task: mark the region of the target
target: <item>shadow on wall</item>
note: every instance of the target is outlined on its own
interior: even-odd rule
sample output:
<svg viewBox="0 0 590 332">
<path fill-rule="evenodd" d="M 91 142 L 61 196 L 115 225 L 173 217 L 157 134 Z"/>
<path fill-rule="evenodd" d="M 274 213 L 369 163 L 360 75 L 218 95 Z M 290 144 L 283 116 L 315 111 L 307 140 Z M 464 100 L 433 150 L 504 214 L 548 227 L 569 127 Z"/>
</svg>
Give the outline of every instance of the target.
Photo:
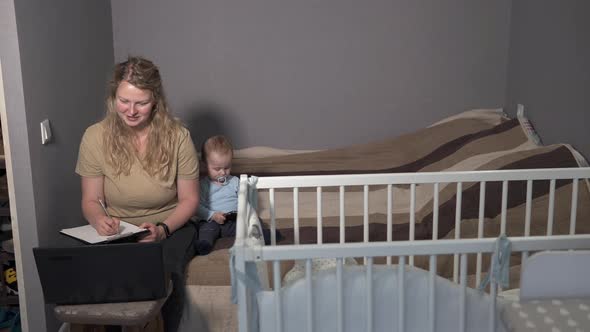
<svg viewBox="0 0 590 332">
<path fill-rule="evenodd" d="M 183 120 L 190 131 L 195 146 L 199 152 L 204 141 L 209 137 L 215 135 L 223 135 L 229 138 L 236 148 L 236 140 L 241 137 L 238 127 L 233 119 L 229 116 L 230 112 L 225 108 L 216 103 L 208 102 L 206 103 L 199 103 L 191 107 L 186 113 L 188 116 Z"/>
</svg>

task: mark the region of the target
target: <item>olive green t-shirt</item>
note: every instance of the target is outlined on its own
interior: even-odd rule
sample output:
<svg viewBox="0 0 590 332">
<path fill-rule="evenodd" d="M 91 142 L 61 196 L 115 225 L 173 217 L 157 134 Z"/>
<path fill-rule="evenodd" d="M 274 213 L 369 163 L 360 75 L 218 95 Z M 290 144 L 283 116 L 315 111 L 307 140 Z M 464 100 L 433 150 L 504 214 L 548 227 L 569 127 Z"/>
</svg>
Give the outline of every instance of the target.
<svg viewBox="0 0 590 332">
<path fill-rule="evenodd" d="M 147 221 L 153 223 L 164 221 L 178 204 L 176 179 L 198 179 L 199 165 L 196 151 L 188 130 L 182 127 L 177 131 L 175 141 L 175 149 L 171 169 L 172 175 L 166 181 L 150 176 L 143 168 L 140 161 L 136 158 L 128 175 L 123 174 L 115 175 L 112 166 L 106 162 L 103 140 L 104 128 L 101 121 L 87 128 L 81 141 L 76 169 L 76 173 L 84 177 L 104 176 L 104 193 L 108 211 L 113 216 L 137 225 Z"/>
</svg>

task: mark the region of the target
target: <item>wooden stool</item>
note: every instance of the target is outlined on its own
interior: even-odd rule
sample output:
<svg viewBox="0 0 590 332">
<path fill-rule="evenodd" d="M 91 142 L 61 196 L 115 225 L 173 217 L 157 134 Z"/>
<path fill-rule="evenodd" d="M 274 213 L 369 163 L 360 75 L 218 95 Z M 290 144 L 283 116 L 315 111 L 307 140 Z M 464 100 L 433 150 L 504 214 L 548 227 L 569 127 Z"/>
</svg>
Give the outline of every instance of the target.
<svg viewBox="0 0 590 332">
<path fill-rule="evenodd" d="M 160 313 L 160 310 L 166 298 L 160 300 L 135 302 L 71 305 L 58 305 L 54 309 L 57 319 L 63 322 L 71 323 L 70 332 L 101 332 L 106 330 L 105 325 L 121 326 L 123 331 L 133 332 L 145 331 L 156 332 L 163 331 L 163 324 Z"/>
<path fill-rule="evenodd" d="M 159 332 L 163 331 L 163 321 L 160 312 L 161 308 L 167 299 L 166 297 L 160 299 L 149 301 L 126 302 L 116 303 L 83 304 L 75 305 L 58 305 L 53 309 L 58 321 L 70 323 L 70 332 L 102 332 L 107 331 L 106 326 L 122 326 L 121 330 L 125 332 Z M 171 284 L 168 288 L 168 297 L 172 289 Z"/>
</svg>

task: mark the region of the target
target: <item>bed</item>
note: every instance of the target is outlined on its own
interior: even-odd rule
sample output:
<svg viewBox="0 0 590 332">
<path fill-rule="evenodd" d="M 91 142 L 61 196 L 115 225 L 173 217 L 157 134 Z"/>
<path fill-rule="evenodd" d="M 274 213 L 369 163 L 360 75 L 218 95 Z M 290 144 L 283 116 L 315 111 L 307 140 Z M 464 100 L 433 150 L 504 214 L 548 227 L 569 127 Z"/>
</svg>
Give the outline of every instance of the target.
<svg viewBox="0 0 590 332">
<path fill-rule="evenodd" d="M 512 120 L 499 110 L 472 110 L 442 120 L 423 129 L 387 140 L 337 149 L 313 151 L 291 151 L 268 148 L 256 148 L 237 151 L 233 169 L 234 174 L 249 174 L 250 180 L 258 178 L 257 186 L 242 184 L 243 188 L 255 188 L 257 200 L 250 206 L 241 197 L 242 221 L 248 220 L 254 211 L 267 227 L 279 230 L 282 237 L 279 242 L 274 236 L 268 249 L 296 246 L 356 245 L 363 249 L 368 244 L 412 243 L 457 239 L 476 239 L 493 240 L 501 233 L 510 237 L 561 236 L 590 233 L 588 219 L 590 212 L 587 166 L 583 157 L 567 144 L 543 145 L 522 113 Z M 187 280 L 193 294 L 203 290 L 220 290 L 209 293 L 214 300 L 230 294 L 229 249 L 234 243 L 233 239 L 220 239 L 210 255 L 197 257 L 189 264 Z M 459 264 L 461 257 L 457 252 L 440 253 L 434 264 L 429 255 L 409 255 L 405 264 L 428 272 L 433 264 L 437 276 L 458 284 L 461 277 L 461 266 L 465 266 L 465 284 L 473 288 L 480 283 L 490 262 L 490 250 L 481 248 L 465 256 L 466 264 Z M 291 258 L 279 259 L 280 263 L 257 264 L 263 284 L 273 285 L 275 281 L 288 281 L 305 274 L 305 260 Z M 519 283 L 521 261 L 528 254 L 516 253 L 512 255 L 509 272 L 512 288 Z M 246 245 L 247 224 L 243 224 L 233 252 L 250 252 L 255 248 Z M 371 261 L 375 266 L 399 264 L 398 259 L 394 251 L 387 255 L 377 255 Z M 271 182 L 281 178 L 285 185 L 270 189 Z M 243 265 L 248 257 L 236 253 L 236 261 Z M 367 259 L 355 257 L 356 266 L 365 266 Z M 348 268 L 351 256 L 346 256 L 341 268 Z M 223 319 L 237 319 L 231 309 Z M 321 266 L 321 260 L 315 259 L 311 267 Z M 336 260 L 329 260 L 327 266 L 334 269 Z M 576 174 L 553 169 L 575 169 Z M 301 181 L 312 181 L 315 185 L 303 186 Z M 196 304 L 197 310 L 203 310 L 202 304 Z M 571 218 L 573 205 L 576 218 Z M 486 204 L 479 204 L 483 195 Z M 534 177 L 546 179 L 533 181 Z"/>
</svg>

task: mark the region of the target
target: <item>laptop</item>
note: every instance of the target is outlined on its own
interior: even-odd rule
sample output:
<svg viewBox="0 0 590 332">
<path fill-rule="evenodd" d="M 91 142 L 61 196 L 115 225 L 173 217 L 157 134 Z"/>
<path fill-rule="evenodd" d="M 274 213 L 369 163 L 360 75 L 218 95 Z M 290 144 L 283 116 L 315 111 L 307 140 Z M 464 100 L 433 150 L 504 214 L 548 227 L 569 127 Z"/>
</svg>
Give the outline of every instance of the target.
<svg viewBox="0 0 590 332">
<path fill-rule="evenodd" d="M 164 265 L 162 243 L 131 243 L 92 245 L 65 247 L 41 247 L 33 248 L 34 255 L 46 303 L 65 304 L 84 304 L 141 301 L 153 300 L 165 297 L 167 293 L 168 280 Z"/>
</svg>

